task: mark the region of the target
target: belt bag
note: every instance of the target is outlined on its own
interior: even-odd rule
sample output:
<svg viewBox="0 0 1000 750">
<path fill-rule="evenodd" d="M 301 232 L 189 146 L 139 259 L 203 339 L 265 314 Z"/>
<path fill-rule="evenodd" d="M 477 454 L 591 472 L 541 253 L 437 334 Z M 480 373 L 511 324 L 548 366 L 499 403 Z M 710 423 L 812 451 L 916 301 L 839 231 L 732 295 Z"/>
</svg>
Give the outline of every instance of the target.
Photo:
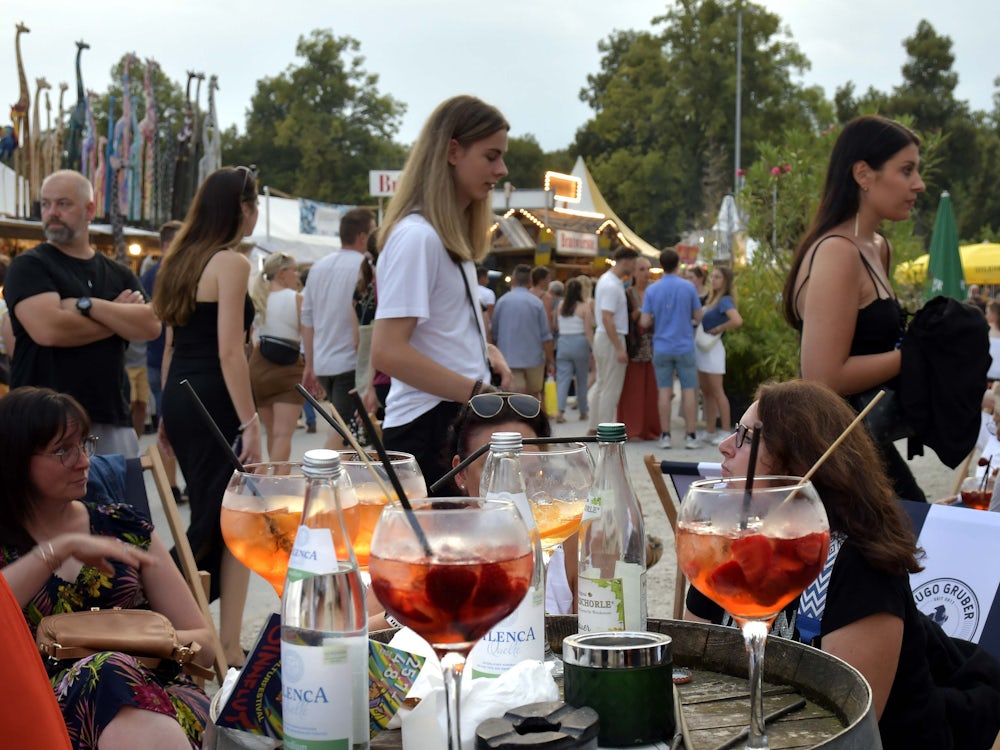
<svg viewBox="0 0 1000 750">
<path fill-rule="evenodd" d="M 300 351 L 298 342 L 286 339 L 268 336 L 259 336 L 259 349 L 262 356 L 272 363 L 280 365 L 290 365 L 295 364 L 299 361 Z"/>
<path fill-rule="evenodd" d="M 44 617 L 39 623 L 36 634 L 36 643 L 42 655 L 54 661 L 83 658 L 104 651 L 120 652 L 132 656 L 145 666 L 152 669 L 159 667 L 164 660 L 175 663 L 184 671 L 199 677 L 211 679 L 215 673 L 192 662 L 201 649 L 198 643 L 180 644 L 175 629 L 167 617 L 155 611 L 138 609 L 95 609 L 87 611 L 58 614 Z"/>
</svg>

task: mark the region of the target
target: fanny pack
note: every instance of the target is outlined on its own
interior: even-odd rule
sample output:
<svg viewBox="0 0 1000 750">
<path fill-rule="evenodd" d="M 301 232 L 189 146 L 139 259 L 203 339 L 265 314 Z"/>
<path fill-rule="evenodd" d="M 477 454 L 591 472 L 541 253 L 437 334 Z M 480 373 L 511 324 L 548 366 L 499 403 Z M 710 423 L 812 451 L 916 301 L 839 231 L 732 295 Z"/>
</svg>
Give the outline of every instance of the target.
<svg viewBox="0 0 1000 750">
<path fill-rule="evenodd" d="M 259 349 L 262 356 L 272 363 L 280 365 L 290 365 L 295 364 L 299 361 L 300 353 L 299 342 L 281 338 L 261 335 L 259 339 Z"/>
</svg>

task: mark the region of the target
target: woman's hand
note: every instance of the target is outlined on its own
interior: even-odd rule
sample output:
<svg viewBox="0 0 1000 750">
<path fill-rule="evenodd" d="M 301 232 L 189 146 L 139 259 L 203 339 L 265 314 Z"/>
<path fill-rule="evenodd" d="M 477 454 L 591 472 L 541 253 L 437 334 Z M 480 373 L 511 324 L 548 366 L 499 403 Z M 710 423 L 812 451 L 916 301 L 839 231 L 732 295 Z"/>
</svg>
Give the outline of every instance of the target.
<svg viewBox="0 0 1000 750">
<path fill-rule="evenodd" d="M 250 464 L 259 463 L 262 458 L 260 420 L 255 418 L 251 423 L 244 428 L 241 434 L 242 449 L 239 455 L 240 462 L 244 464 Z"/>
<path fill-rule="evenodd" d="M 156 564 L 152 556 L 144 550 L 115 537 L 77 533 L 59 535 L 44 545 L 51 544 L 51 553 L 55 555 L 54 568 L 57 569 L 70 557 L 100 570 L 109 575 L 114 575 L 113 560 L 142 570 L 143 566 Z"/>
<path fill-rule="evenodd" d="M 513 375 L 504 357 L 499 348 L 492 344 L 487 345 L 487 352 L 490 365 L 494 372 L 500 374 L 501 378 L 500 389 L 503 391 L 509 391 L 513 384 Z"/>
</svg>

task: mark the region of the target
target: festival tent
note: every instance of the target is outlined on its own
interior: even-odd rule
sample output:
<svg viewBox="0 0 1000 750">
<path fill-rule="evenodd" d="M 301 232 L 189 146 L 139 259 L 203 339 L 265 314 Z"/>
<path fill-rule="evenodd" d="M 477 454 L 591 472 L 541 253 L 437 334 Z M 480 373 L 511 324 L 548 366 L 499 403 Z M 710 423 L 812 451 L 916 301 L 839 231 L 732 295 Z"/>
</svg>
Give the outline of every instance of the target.
<svg viewBox="0 0 1000 750">
<path fill-rule="evenodd" d="M 283 252 L 293 256 L 299 264 L 312 263 L 341 248 L 338 232 L 340 217 L 354 206 L 322 204 L 304 199 L 291 199 L 272 196 L 266 188 L 260 197 L 258 219 L 254 233 L 246 239 L 266 254 Z"/>
</svg>

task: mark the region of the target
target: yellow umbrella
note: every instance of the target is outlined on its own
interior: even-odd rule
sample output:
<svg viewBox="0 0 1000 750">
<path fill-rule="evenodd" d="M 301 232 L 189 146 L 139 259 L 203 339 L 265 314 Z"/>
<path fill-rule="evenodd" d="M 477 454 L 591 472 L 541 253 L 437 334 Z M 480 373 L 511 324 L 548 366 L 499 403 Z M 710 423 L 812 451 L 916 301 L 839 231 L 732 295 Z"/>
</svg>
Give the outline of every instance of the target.
<svg viewBox="0 0 1000 750">
<path fill-rule="evenodd" d="M 978 243 L 959 247 L 966 284 L 1000 284 L 1000 243 Z M 894 278 L 897 283 L 908 284 L 922 284 L 926 278 L 929 255 L 924 254 L 911 261 L 899 263 L 894 272 Z"/>
</svg>

